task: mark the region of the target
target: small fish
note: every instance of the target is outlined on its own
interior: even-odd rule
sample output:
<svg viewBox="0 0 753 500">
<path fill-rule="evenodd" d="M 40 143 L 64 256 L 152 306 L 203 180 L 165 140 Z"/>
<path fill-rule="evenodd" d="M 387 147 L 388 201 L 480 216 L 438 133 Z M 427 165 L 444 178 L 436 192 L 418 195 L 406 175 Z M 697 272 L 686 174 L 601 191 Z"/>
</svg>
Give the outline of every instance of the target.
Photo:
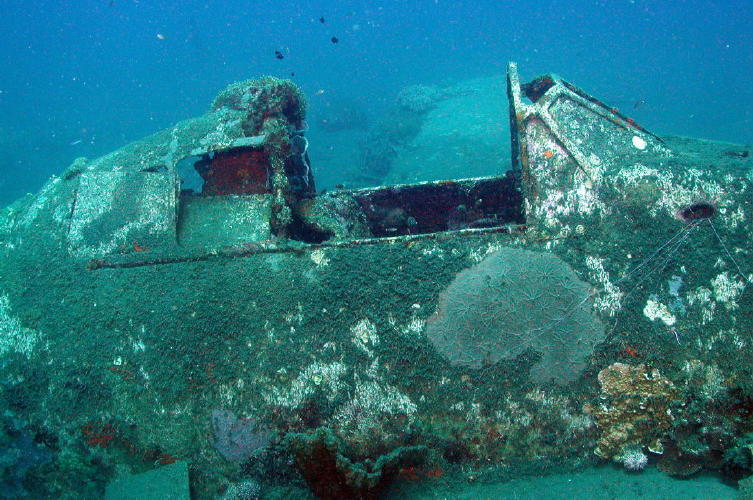
<svg viewBox="0 0 753 500">
<path fill-rule="evenodd" d="M 331 36 L 331 41 L 333 44 L 337 44 L 339 41 L 339 39 L 337 37 L 333 36 L 332 38 Z"/>
<path fill-rule="evenodd" d="M 633 106 L 633 109 L 637 109 L 643 106 L 646 102 L 644 99 L 640 99 L 636 101 Z"/>
<path fill-rule="evenodd" d="M 320 89 L 315 92 L 315 95 L 321 95 L 325 93 L 325 90 L 321 89 Z"/>
<path fill-rule="evenodd" d="M 79 144 L 83 142 L 83 139 L 78 139 L 69 143 L 69 146 L 74 146 Z"/>
<path fill-rule="evenodd" d="M 275 50 L 275 57 L 280 60 L 284 59 L 284 56 L 282 52 L 278 50 Z"/>
<path fill-rule="evenodd" d="M 319 22 L 323 24 L 325 23 L 325 19 L 324 17 L 320 17 L 319 20 Z"/>
<path fill-rule="evenodd" d="M 164 34 L 160 33 L 157 33 L 156 36 L 157 39 L 162 40 L 166 40 L 167 38 Z"/>
<path fill-rule="evenodd" d="M 290 77 L 295 77 L 295 73 L 293 72 L 291 72 L 290 75 Z"/>
</svg>

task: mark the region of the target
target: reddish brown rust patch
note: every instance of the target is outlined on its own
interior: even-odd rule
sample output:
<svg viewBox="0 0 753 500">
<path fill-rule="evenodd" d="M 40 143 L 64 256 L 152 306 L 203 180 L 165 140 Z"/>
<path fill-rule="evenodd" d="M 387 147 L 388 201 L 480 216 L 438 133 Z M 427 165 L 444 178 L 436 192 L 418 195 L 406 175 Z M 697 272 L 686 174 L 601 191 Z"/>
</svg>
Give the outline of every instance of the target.
<svg viewBox="0 0 753 500">
<path fill-rule="evenodd" d="M 623 354 L 631 357 L 636 358 L 640 357 L 640 355 L 634 347 L 629 345 L 626 345 L 622 350 Z"/>
<path fill-rule="evenodd" d="M 556 84 L 550 76 L 543 76 L 521 86 L 522 89 L 528 99 L 535 103 L 550 89 Z"/>
<path fill-rule="evenodd" d="M 116 436 L 115 428 L 111 425 L 98 423 L 90 423 L 82 426 L 81 431 L 87 444 L 92 447 L 107 448 Z"/>
<path fill-rule="evenodd" d="M 123 380 L 132 380 L 135 378 L 135 374 L 128 370 L 124 368 L 117 366 L 108 366 L 107 369 L 112 372 L 120 375 Z"/>
<path fill-rule="evenodd" d="M 166 465 L 171 464 L 176 462 L 179 458 L 167 454 L 163 454 L 159 456 L 155 462 L 161 465 Z"/>
<path fill-rule="evenodd" d="M 217 152 L 214 157 L 201 165 L 197 165 L 197 169 L 204 180 L 202 194 L 207 196 L 241 194 L 261 194 L 269 192 L 268 178 L 269 158 L 265 151 L 258 149 L 235 149 L 226 151 Z"/>
<path fill-rule="evenodd" d="M 682 209 L 679 213 L 680 218 L 684 221 L 689 223 L 712 218 L 716 212 L 716 208 L 709 202 L 702 201 L 700 202 L 696 202 L 689 205 Z"/>
</svg>

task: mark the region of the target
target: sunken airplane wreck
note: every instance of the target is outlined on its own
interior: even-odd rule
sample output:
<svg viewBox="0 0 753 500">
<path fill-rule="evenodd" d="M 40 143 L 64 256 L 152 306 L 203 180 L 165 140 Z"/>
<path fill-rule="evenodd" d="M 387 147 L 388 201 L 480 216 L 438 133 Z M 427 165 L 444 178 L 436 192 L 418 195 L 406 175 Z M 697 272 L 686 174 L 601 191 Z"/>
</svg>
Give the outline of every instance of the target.
<svg viewBox="0 0 753 500">
<path fill-rule="evenodd" d="M 75 486 L 84 498 L 120 498 L 147 485 L 166 485 L 175 498 L 241 498 L 252 493 L 266 497 L 374 498 L 411 485 L 460 485 L 613 461 L 628 467 L 648 463 L 683 478 L 706 468 L 743 480 L 753 472 L 753 300 L 750 290 L 753 268 L 752 156 L 743 146 L 681 137 L 660 137 L 558 76 L 548 74 L 521 85 L 516 65 L 510 63 L 507 78 L 513 154 L 511 168 L 497 176 L 317 193 L 302 132 L 306 99 L 290 81 L 265 78 L 233 84 L 217 96 L 210 111 L 94 160 L 78 159 L 61 176 L 0 212 L 0 343 L 4 445 L 16 458 L 2 461 L 4 483 L 38 497 L 56 497 Z M 201 193 L 185 188 L 190 175 L 201 177 Z"/>
</svg>

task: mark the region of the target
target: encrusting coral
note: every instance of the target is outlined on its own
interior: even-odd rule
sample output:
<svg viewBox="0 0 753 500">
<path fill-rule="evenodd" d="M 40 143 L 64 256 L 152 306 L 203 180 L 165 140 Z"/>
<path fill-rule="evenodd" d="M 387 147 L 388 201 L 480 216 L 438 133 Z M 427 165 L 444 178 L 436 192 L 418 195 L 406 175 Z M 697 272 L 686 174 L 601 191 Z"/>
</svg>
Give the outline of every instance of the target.
<svg viewBox="0 0 753 500">
<path fill-rule="evenodd" d="M 598 380 L 601 385 L 601 396 L 602 402 L 597 405 L 588 405 L 587 409 L 595 418 L 600 434 L 595 453 L 602 458 L 621 461 L 625 452 L 646 447 L 650 452 L 661 453 L 663 448 L 661 441 L 671 427 L 672 417 L 670 406 L 679 399 L 678 391 L 670 380 L 661 375 L 657 369 L 650 370 L 643 364 L 635 366 L 617 362 L 602 370 L 598 375 Z"/>
</svg>

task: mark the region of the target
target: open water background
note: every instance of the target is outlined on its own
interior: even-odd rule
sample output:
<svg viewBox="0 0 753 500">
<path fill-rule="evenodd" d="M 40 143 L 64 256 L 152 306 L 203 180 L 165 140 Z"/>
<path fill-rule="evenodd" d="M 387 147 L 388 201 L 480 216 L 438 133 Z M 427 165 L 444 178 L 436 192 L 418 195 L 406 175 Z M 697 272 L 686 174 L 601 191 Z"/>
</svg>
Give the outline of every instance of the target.
<svg viewBox="0 0 753 500">
<path fill-rule="evenodd" d="M 545 72 L 556 72 L 592 94 L 626 111 L 651 130 L 743 143 L 753 143 L 753 28 L 753 2 L 686 0 L 546 0 L 535 2 L 516 0 L 329 1 L 151 0 L 3 0 L 0 9 L 0 176 L 0 207 L 37 188 L 51 175 L 60 172 L 77 156 L 95 157 L 181 120 L 205 112 L 215 94 L 229 82 L 267 74 L 294 79 L 311 98 L 310 113 L 313 117 L 329 102 L 357 102 L 372 116 L 378 116 L 403 86 L 417 83 L 432 84 L 503 73 L 508 60 L 518 61 L 524 80 Z M 274 57 L 277 49 L 285 59 Z"/>
</svg>

